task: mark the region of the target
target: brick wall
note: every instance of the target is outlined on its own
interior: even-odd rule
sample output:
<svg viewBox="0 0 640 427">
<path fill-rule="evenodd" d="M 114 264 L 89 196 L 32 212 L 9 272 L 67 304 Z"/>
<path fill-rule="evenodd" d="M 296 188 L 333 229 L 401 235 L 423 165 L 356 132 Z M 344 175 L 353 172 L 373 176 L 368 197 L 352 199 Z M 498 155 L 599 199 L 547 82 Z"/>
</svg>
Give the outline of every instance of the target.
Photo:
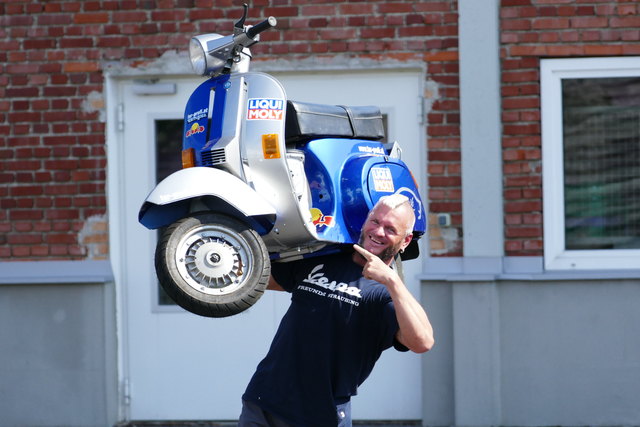
<svg viewBox="0 0 640 427">
<path fill-rule="evenodd" d="M 216 0 L 51 1 L 16 1 L 0 3 L 0 208 L 0 257 L 6 259 L 64 259 L 105 258 L 108 253 L 105 177 L 106 162 L 103 87 L 103 66 L 108 61 L 134 66 L 156 59 L 168 50 L 184 50 L 191 35 L 206 32 L 228 33 L 241 11 L 242 1 Z M 257 0 L 251 3 L 250 23 L 269 15 L 278 17 L 278 30 L 264 33 L 260 44 L 253 49 L 262 60 L 290 59 L 331 55 L 359 56 L 381 60 L 425 60 L 428 65 L 428 98 L 432 108 L 429 114 L 429 185 L 433 211 L 453 213 L 454 225 L 460 225 L 458 101 L 457 96 L 457 18 L 455 1 L 436 1 L 308 2 L 300 0 Z M 448 242 L 454 253 L 459 244 Z"/>
<path fill-rule="evenodd" d="M 46 258 L 98 258 L 107 256 L 106 230 L 103 65 L 110 60 L 133 66 L 157 59 L 168 50 L 183 50 L 192 33 L 228 32 L 240 9 L 240 1 L 179 0 L 175 1 L 53 1 L 43 2 L 19 1 L 0 4 L 0 156 L 2 163 L 0 178 L 0 257 L 19 259 Z M 432 230 L 432 255 L 461 255 L 462 223 L 460 177 L 457 32 L 457 5 L 455 1 L 338 2 L 272 1 L 255 1 L 250 12 L 253 18 L 276 15 L 279 30 L 265 33 L 255 51 L 261 60 L 291 59 L 338 55 L 426 62 L 427 69 L 426 96 L 429 108 L 427 113 L 428 193 L 431 213 L 451 213 L 452 228 Z M 500 12 L 502 72 L 505 222 L 506 255 L 542 255 L 542 210 L 539 75 L 539 58 L 640 54 L 640 10 L 636 1 L 502 0 Z"/>
<path fill-rule="evenodd" d="M 507 255 L 542 255 L 543 245 L 542 202 L 542 182 L 539 66 L 540 58 L 640 55 L 640 7 L 636 0 L 601 1 L 591 0 L 502 0 L 501 7 L 502 104 L 505 216 L 505 250 Z"/>
</svg>

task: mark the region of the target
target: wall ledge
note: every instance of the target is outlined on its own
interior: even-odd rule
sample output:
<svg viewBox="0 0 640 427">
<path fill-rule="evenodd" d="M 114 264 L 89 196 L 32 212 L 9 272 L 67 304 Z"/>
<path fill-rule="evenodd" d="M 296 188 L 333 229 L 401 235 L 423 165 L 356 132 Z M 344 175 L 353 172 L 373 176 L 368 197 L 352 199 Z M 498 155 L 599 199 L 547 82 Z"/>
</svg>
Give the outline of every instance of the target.
<svg viewBox="0 0 640 427">
<path fill-rule="evenodd" d="M 114 281 L 110 260 L 82 260 L 80 261 L 5 261 L 0 263 L 0 285 L 31 284 L 73 284 L 104 283 Z"/>
<path fill-rule="evenodd" d="M 577 270 L 555 271 L 544 270 L 543 257 L 431 257 L 424 261 L 423 268 L 424 273 L 417 276 L 418 279 L 425 282 L 439 281 L 456 282 L 525 281 L 567 281 L 640 279 L 640 269 L 616 270 Z"/>
</svg>

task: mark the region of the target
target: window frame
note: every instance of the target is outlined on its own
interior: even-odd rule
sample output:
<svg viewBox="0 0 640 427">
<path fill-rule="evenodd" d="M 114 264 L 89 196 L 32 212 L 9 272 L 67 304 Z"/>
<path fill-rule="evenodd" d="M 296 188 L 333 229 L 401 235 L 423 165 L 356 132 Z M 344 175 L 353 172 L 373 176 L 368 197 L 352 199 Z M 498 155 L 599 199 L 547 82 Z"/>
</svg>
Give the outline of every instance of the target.
<svg viewBox="0 0 640 427">
<path fill-rule="evenodd" d="M 565 249 L 564 175 L 563 138 L 562 79 L 578 78 L 627 77 L 640 77 L 640 57 L 600 57 L 594 58 L 540 59 L 540 78 L 543 174 L 544 265 L 546 270 L 623 270 L 640 268 L 640 249 L 574 250 Z"/>
</svg>

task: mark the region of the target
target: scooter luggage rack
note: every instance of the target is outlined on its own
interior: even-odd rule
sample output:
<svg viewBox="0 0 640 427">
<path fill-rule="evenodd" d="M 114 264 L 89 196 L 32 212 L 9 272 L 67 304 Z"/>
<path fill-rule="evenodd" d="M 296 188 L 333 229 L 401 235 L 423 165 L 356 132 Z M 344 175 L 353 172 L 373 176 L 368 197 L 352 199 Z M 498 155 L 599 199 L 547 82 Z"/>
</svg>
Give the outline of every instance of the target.
<svg viewBox="0 0 640 427">
<path fill-rule="evenodd" d="M 370 140 L 381 140 L 385 137 L 382 115 L 378 107 L 372 106 L 347 106 L 318 104 L 293 101 L 287 101 L 287 109 L 285 125 L 285 138 L 287 144 L 302 142 L 312 139 L 326 137 L 363 139 Z"/>
</svg>

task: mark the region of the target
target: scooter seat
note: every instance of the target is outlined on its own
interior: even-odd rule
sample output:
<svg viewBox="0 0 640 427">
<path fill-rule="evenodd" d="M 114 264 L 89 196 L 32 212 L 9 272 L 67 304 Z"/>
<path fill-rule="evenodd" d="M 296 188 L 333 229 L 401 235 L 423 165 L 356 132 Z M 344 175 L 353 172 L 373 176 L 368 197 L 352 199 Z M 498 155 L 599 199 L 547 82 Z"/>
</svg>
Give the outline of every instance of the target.
<svg viewBox="0 0 640 427">
<path fill-rule="evenodd" d="M 285 139 L 287 143 L 296 143 L 319 138 L 354 138 L 372 140 L 380 140 L 384 138 L 384 128 L 382 115 L 378 107 L 372 106 L 346 106 L 317 104 L 292 101 L 287 101 L 287 107 L 285 125 Z"/>
</svg>

